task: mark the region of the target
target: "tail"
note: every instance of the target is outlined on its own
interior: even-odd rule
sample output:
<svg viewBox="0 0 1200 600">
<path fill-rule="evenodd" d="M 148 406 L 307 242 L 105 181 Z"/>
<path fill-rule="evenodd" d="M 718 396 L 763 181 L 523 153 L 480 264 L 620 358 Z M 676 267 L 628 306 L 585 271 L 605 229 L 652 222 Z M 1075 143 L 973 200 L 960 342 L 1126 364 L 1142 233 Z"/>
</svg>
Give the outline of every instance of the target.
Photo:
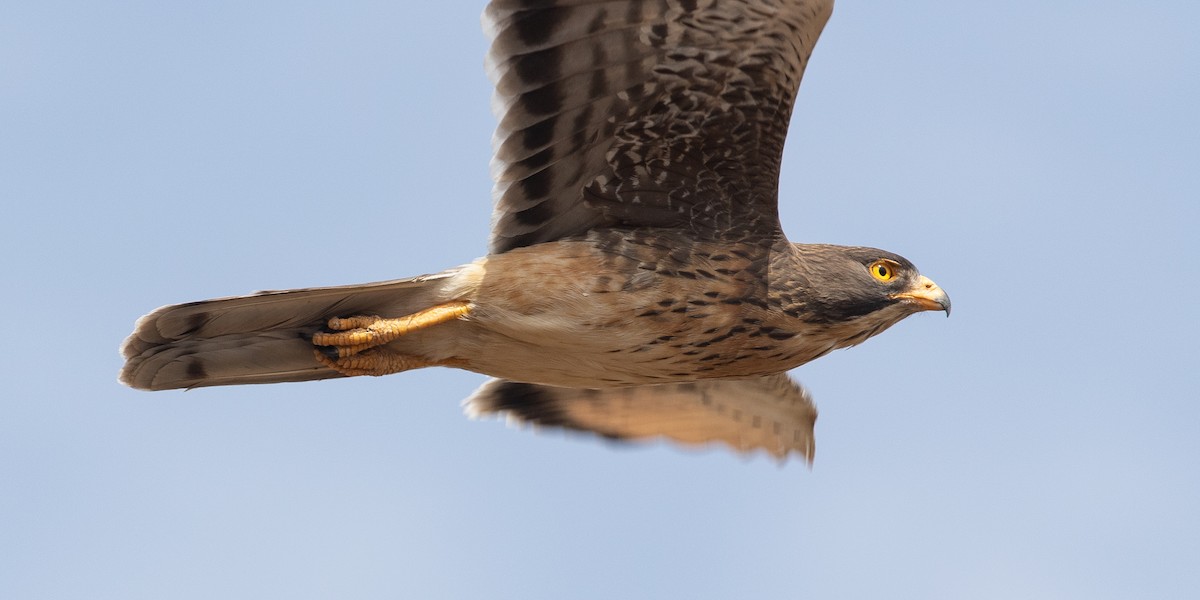
<svg viewBox="0 0 1200 600">
<path fill-rule="evenodd" d="M 311 339 L 331 317 L 365 314 L 402 316 L 436 304 L 441 281 L 457 273 L 457 268 L 436 274 L 398 280 L 357 285 L 260 292 L 256 294 L 165 306 L 139 319 L 132 333 L 120 348 L 126 362 L 119 376 L 121 382 L 136 389 L 159 390 L 208 386 L 306 381 L 342 377 L 338 372 L 324 366 L 315 359 Z"/>
</svg>

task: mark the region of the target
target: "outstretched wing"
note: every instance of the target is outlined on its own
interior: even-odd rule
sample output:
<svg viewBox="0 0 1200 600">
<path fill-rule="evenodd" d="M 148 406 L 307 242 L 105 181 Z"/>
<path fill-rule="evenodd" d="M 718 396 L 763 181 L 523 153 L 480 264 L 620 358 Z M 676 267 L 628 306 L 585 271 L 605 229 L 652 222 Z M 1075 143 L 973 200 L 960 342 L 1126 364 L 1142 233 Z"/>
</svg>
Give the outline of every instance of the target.
<svg viewBox="0 0 1200 600">
<path fill-rule="evenodd" d="M 809 393 L 783 373 L 758 378 L 731 380 L 703 380 L 695 382 L 626 387 L 596 390 L 553 387 L 495 379 L 486 383 L 465 402 L 468 414 L 472 416 L 503 414 L 516 421 L 593 433 L 617 440 L 640 440 L 660 437 L 691 445 L 722 442 L 741 452 L 763 449 L 782 461 L 795 452 L 811 463 L 815 450 L 813 430 L 817 412 Z"/>
<path fill-rule="evenodd" d="M 583 233 L 593 228 L 611 226 L 688 228 L 696 237 L 725 237 L 776 232 L 779 165 L 794 99 L 812 48 L 832 10 L 832 0 L 493 0 L 484 13 L 485 28 L 493 40 L 487 66 L 496 88 L 494 106 L 500 121 L 494 140 L 495 207 L 491 245 L 494 253 Z"/>
</svg>

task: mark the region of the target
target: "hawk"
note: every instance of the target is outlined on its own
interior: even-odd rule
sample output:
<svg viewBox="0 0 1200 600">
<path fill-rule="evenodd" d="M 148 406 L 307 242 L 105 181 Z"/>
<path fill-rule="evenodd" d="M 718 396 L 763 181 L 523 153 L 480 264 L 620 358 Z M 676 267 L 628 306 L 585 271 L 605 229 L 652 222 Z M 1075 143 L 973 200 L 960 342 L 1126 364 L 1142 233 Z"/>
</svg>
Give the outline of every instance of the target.
<svg viewBox="0 0 1200 600">
<path fill-rule="evenodd" d="M 857 345 L 917 311 L 951 311 L 948 295 L 900 255 L 872 248 L 790 243 L 781 230 L 776 206 L 780 162 L 793 103 L 811 51 L 832 10 L 832 0 L 492 0 L 483 17 L 491 42 L 486 66 L 495 86 L 494 211 L 489 253 L 475 262 L 429 275 L 360 285 L 276 291 L 167 306 L 142 317 L 121 349 L 126 362 L 119 379 L 131 387 L 148 390 L 299 381 L 394 373 L 429 366 L 455 367 L 494 377 L 465 401 L 472 415 L 503 414 L 520 421 L 595 433 L 613 439 L 666 438 L 687 444 L 723 442 L 741 451 L 764 450 L 781 459 L 797 453 L 811 462 L 816 411 L 808 393 L 785 372 L 839 348 Z"/>
</svg>

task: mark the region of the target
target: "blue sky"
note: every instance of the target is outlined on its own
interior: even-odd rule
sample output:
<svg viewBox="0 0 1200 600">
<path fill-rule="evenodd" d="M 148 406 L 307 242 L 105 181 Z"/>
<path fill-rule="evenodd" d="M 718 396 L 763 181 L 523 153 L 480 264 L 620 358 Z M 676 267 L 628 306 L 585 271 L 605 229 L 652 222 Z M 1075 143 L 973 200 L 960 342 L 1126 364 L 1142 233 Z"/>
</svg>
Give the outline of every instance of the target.
<svg viewBox="0 0 1200 600">
<path fill-rule="evenodd" d="M 917 315 L 860 347 L 835 353 L 792 373 L 813 391 L 821 411 L 814 469 L 713 450 L 686 451 L 659 444 L 630 448 L 463 418 L 459 405 L 483 377 L 444 369 L 330 382 L 145 394 L 118 385 L 118 346 L 138 316 L 163 304 L 270 289 L 374 281 L 435 271 L 484 254 L 489 221 L 490 89 L 483 70 L 482 2 L 42 2 L 5 2 L 0 20 L 0 189 L 6 224 L 1 241 L 8 340 L 0 373 L 0 597 L 9 598 L 877 598 L 1179 598 L 1200 588 L 1200 450 L 1197 357 L 1200 234 L 1200 51 L 1196 2 L 840 2 L 818 46 L 800 95 L 784 160 L 781 217 L 793 240 L 879 246 L 909 257 L 953 296 L 954 316 Z"/>
</svg>

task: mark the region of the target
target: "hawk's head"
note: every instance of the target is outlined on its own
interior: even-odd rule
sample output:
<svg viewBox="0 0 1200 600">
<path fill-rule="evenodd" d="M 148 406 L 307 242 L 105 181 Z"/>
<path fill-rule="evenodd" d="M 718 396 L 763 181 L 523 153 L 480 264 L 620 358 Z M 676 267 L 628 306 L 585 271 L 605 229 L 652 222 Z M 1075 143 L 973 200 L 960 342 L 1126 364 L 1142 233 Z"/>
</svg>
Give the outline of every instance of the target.
<svg viewBox="0 0 1200 600">
<path fill-rule="evenodd" d="M 804 310 L 799 318 L 809 323 L 829 326 L 838 331 L 838 347 L 857 344 L 912 314 L 923 311 L 935 310 L 950 313 L 951 303 L 947 294 L 930 279 L 922 275 L 910 261 L 893 253 L 873 248 L 812 244 L 794 244 L 807 280 L 795 287 Z"/>
</svg>

